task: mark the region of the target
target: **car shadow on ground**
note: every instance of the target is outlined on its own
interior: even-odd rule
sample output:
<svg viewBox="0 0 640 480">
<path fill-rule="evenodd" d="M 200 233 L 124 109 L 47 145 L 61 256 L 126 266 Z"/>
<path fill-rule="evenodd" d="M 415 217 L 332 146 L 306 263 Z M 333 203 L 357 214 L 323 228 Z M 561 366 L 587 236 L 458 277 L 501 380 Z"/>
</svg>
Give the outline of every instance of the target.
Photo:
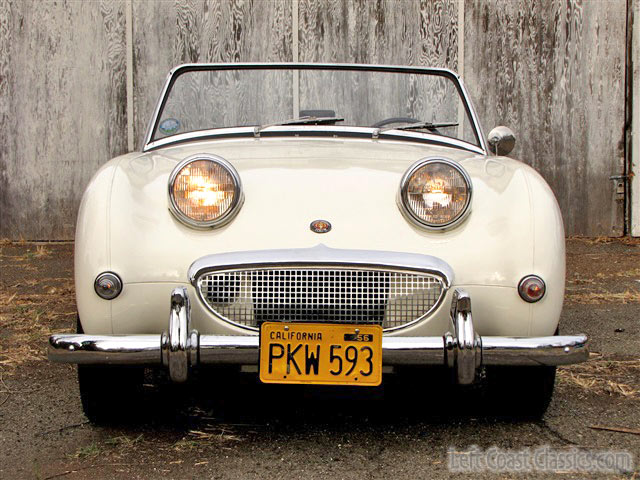
<svg viewBox="0 0 640 480">
<path fill-rule="evenodd" d="M 493 410 L 487 403 L 482 386 L 462 387 L 454 385 L 449 371 L 434 369 L 414 369 L 397 374 L 385 375 L 381 387 L 261 384 L 256 375 L 212 369 L 198 372 L 197 378 L 185 384 L 177 385 L 155 378 L 153 384 L 147 384 L 143 402 L 144 408 L 133 419 L 124 417 L 120 427 L 129 428 L 150 427 L 179 432 L 197 430 L 204 426 L 231 425 L 237 427 L 272 428 L 293 433 L 320 429 L 324 432 L 383 431 L 387 428 L 413 424 L 446 425 L 457 423 L 506 423 L 521 422 L 527 419 L 506 416 Z"/>
</svg>

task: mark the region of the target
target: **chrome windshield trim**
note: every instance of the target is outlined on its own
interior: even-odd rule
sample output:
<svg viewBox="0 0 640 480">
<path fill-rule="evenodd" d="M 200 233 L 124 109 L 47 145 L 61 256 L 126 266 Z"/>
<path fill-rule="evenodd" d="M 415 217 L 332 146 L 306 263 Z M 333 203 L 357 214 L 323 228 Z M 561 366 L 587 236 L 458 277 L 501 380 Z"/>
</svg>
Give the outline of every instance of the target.
<svg viewBox="0 0 640 480">
<path fill-rule="evenodd" d="M 461 140 L 440 135 L 394 129 L 381 133 L 378 138 L 371 138 L 377 128 L 371 127 L 302 125 L 304 126 L 271 126 L 260 131 L 260 139 L 280 136 L 313 137 L 322 136 L 329 137 L 340 136 L 368 139 L 373 141 L 394 140 L 406 140 L 462 149 L 482 155 L 487 154 L 481 148 Z M 234 137 L 239 138 L 255 139 L 255 127 L 251 126 L 238 127 L 218 128 L 183 133 L 162 138 L 152 142 L 144 147 L 143 151 L 146 152 L 171 145 L 200 140 L 205 140 Z"/>
<path fill-rule="evenodd" d="M 297 249 L 282 249 L 247 251 L 214 254 L 205 256 L 193 262 L 188 271 L 188 277 L 191 284 L 197 287 L 197 280 L 202 274 L 223 270 L 238 268 L 284 266 L 342 266 L 399 269 L 432 274 L 441 278 L 445 289 L 450 287 L 454 278 L 453 270 L 447 263 L 438 258 L 428 255 L 398 252 L 363 250 L 337 249 L 328 247 L 323 244 L 319 244 L 314 247 Z"/>
<path fill-rule="evenodd" d="M 177 76 L 185 71 L 202 70 L 221 70 L 274 69 L 290 69 L 321 70 L 325 69 L 338 70 L 364 70 L 381 72 L 416 73 L 437 75 L 450 78 L 458 90 L 459 94 L 472 123 L 472 127 L 480 145 L 473 148 L 481 150 L 477 152 L 486 155 L 488 151 L 485 137 L 482 131 L 478 118 L 467 91 L 459 75 L 450 69 L 444 68 L 434 68 L 415 66 L 385 65 L 334 63 L 300 63 L 288 62 L 272 63 L 259 62 L 255 63 L 186 63 L 173 68 L 168 75 L 148 126 L 143 143 L 143 152 L 159 147 L 158 143 L 160 139 L 152 142 L 153 133 L 158 122 L 160 113 L 164 105 L 169 91 Z M 370 136 L 377 129 L 364 127 Z M 393 134 L 398 137 L 413 138 L 410 136 Z M 418 134 L 420 138 L 424 138 L 425 134 Z M 472 145 L 461 141 L 462 145 Z M 164 144 L 176 143 L 174 140 Z M 248 127 L 252 133 L 254 127 Z M 294 131 L 290 129 L 286 131 Z"/>
<path fill-rule="evenodd" d="M 480 144 L 483 154 L 487 155 L 489 151 L 487 142 L 474 106 L 472 102 L 469 94 L 461 77 L 456 74 L 459 89 L 462 94 L 463 99 L 469 114 L 471 122 Z"/>
</svg>

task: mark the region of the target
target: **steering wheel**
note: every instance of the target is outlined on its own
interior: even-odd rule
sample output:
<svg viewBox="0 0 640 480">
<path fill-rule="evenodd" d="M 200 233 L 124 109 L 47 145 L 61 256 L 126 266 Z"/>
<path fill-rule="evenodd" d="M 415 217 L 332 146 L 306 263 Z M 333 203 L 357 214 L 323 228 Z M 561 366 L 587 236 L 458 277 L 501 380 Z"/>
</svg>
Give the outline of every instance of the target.
<svg viewBox="0 0 640 480">
<path fill-rule="evenodd" d="M 397 123 L 403 123 L 407 124 L 418 123 L 421 121 L 411 117 L 390 117 L 375 123 L 371 126 L 375 128 L 379 128 L 390 124 Z"/>
</svg>

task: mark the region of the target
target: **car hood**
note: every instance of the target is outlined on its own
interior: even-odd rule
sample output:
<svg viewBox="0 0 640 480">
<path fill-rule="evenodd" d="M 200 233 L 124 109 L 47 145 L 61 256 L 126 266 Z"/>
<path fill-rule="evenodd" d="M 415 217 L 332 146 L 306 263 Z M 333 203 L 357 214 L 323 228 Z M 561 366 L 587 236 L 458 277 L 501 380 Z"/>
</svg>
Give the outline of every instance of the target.
<svg viewBox="0 0 640 480">
<path fill-rule="evenodd" d="M 188 268 L 197 258 L 214 253 L 270 249 L 307 248 L 322 244 L 334 248 L 408 252 L 433 255 L 449 263 L 455 273 L 455 283 L 514 286 L 522 275 L 524 265 L 532 266 L 532 226 L 529 187 L 533 172 L 525 164 L 507 158 L 487 157 L 452 148 L 395 141 L 353 139 L 263 138 L 206 141 L 175 146 L 136 156 L 121 157 L 115 170 L 111 192 L 109 243 L 113 269 L 122 273 L 124 282 L 186 282 Z M 237 216 L 228 225 L 212 230 L 196 230 L 179 223 L 169 211 L 167 188 L 168 177 L 178 162 L 199 152 L 219 155 L 234 165 L 242 180 L 245 201 Z M 397 195 L 401 177 L 414 162 L 429 156 L 441 156 L 459 163 L 471 176 L 473 188 L 471 213 L 461 224 L 448 231 L 429 231 L 416 227 L 404 218 L 397 204 Z M 310 231 L 310 223 L 318 218 L 332 223 L 331 232 L 319 234 Z M 501 255 L 507 247 L 510 255 Z"/>
</svg>

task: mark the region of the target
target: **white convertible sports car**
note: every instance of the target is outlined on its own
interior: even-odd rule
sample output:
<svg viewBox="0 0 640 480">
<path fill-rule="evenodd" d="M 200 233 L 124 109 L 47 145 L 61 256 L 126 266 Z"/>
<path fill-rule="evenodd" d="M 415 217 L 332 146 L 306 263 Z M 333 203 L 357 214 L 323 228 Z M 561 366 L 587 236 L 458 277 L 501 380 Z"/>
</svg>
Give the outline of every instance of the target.
<svg viewBox="0 0 640 480">
<path fill-rule="evenodd" d="M 76 232 L 75 273 L 79 332 L 52 336 L 49 341 L 50 361 L 77 363 L 82 404 L 89 420 L 101 421 L 131 408 L 142 386 L 145 367 L 167 368 L 169 379 L 183 383 L 199 365 L 224 364 L 255 371 L 262 382 L 376 386 L 383 382 L 383 374 L 409 365 L 447 367 L 458 384 L 483 383 L 494 402 L 531 417 L 543 414 L 552 395 L 556 366 L 588 359 L 586 335 L 557 335 L 565 284 L 564 231 L 556 200 L 544 180 L 527 165 L 507 157 L 516 140 L 509 129 L 497 126 L 485 139 L 461 79 L 451 70 L 415 67 L 331 64 L 186 64 L 171 70 L 140 151 L 109 160 L 93 177 L 82 199 Z"/>
</svg>

